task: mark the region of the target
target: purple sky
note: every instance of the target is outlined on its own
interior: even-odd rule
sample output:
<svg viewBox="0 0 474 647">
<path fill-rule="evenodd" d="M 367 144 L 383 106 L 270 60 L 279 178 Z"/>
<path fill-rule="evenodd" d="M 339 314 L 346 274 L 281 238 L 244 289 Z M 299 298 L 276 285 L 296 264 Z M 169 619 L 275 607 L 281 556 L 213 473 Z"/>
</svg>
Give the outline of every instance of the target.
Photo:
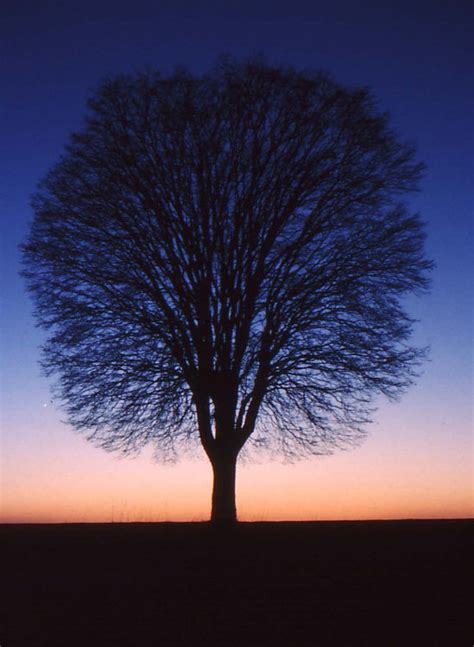
<svg viewBox="0 0 474 647">
<path fill-rule="evenodd" d="M 34 328 L 31 305 L 20 278 L 18 245 L 26 233 L 31 214 L 28 201 L 36 183 L 59 157 L 69 134 L 80 126 L 88 90 L 106 75 L 153 65 L 166 72 L 183 63 L 197 73 L 207 70 L 221 53 L 242 57 L 262 52 L 269 61 L 305 68 L 324 68 L 343 84 L 370 86 L 402 137 L 417 143 L 418 157 L 428 165 L 421 192 L 411 202 L 427 223 L 427 254 L 436 261 L 431 295 L 408 303 L 409 312 L 421 320 L 414 331 L 417 343 L 431 345 L 431 358 L 416 386 L 396 405 L 382 403 L 366 446 L 349 454 L 288 467 L 290 496 L 283 511 L 271 506 L 271 483 L 285 478 L 276 466 L 244 467 L 239 485 L 245 514 L 292 515 L 301 495 L 299 488 L 314 487 L 314 508 L 308 508 L 307 516 L 323 505 L 318 478 L 328 487 L 326 516 L 352 516 L 383 513 L 384 495 L 391 504 L 392 515 L 423 515 L 423 502 L 441 496 L 442 508 L 424 508 L 439 516 L 472 508 L 472 418 L 473 152 L 473 16 L 470 2 L 298 2 L 143 2 L 45 2 L 4 0 L 1 7 L 2 75 L 1 269 L 2 289 L 1 326 L 1 419 L 2 481 L 0 518 L 72 518 L 74 505 L 90 510 L 81 484 L 105 474 L 123 495 L 117 503 L 106 493 L 101 509 L 106 517 L 117 504 L 135 517 L 146 488 L 167 488 L 166 498 L 152 497 L 141 508 L 143 515 L 180 516 L 196 519 L 208 505 L 207 480 L 197 500 L 192 498 L 192 478 L 185 489 L 178 487 L 184 467 L 161 468 L 144 455 L 133 468 L 90 446 L 60 422 L 61 414 L 50 401 L 48 382 L 39 375 L 38 360 L 42 334 Z M 361 465 L 368 480 L 352 507 L 342 505 L 343 490 L 361 483 Z M 251 504 L 251 478 L 262 479 L 259 486 L 266 496 L 254 510 Z M 157 474 L 154 485 L 137 483 L 133 497 L 125 485 L 141 474 Z M 64 488 L 69 513 L 50 498 L 57 489 Z M 404 508 L 412 482 L 418 504 Z"/>
</svg>

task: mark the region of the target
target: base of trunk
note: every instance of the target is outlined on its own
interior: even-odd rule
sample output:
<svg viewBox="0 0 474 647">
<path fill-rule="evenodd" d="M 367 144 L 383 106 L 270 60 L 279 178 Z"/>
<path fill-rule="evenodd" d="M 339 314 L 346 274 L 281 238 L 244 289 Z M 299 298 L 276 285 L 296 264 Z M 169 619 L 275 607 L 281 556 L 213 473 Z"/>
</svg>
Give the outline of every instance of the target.
<svg viewBox="0 0 474 647">
<path fill-rule="evenodd" d="M 213 482 L 211 522 L 216 525 L 225 526 L 234 525 L 237 521 L 235 489 L 236 475 L 236 457 L 216 457 L 212 462 L 213 474 L 214 478 Z"/>
</svg>

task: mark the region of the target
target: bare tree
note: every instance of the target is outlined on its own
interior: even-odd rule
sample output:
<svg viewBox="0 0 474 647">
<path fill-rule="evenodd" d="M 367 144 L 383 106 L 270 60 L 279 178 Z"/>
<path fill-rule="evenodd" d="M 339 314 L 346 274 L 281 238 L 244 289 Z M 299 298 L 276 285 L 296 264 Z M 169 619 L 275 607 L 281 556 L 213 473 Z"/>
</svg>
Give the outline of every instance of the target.
<svg viewBox="0 0 474 647">
<path fill-rule="evenodd" d="M 422 166 L 414 161 L 413 147 L 399 142 L 367 90 L 343 88 L 326 75 L 273 67 L 258 60 L 244 63 L 226 62 L 199 79 L 181 71 L 165 79 L 154 73 L 109 78 L 93 95 L 83 130 L 73 136 L 63 157 L 42 182 L 33 200 L 35 216 L 24 250 L 24 274 L 35 300 L 38 323 L 50 332 L 43 354 L 46 373 L 59 376 L 55 387 L 73 426 L 105 449 L 132 452 L 152 442 L 161 458 L 169 458 L 183 442 L 199 439 L 213 467 L 212 521 L 235 521 L 235 476 L 237 455 L 247 441 L 292 455 L 327 453 L 360 440 L 371 413 L 371 399 L 379 392 L 393 399 L 410 384 L 422 351 L 407 344 L 412 322 L 402 307 L 402 296 L 425 289 L 430 262 L 423 255 L 424 232 L 418 216 L 409 214 L 401 197 L 416 189 Z"/>
</svg>

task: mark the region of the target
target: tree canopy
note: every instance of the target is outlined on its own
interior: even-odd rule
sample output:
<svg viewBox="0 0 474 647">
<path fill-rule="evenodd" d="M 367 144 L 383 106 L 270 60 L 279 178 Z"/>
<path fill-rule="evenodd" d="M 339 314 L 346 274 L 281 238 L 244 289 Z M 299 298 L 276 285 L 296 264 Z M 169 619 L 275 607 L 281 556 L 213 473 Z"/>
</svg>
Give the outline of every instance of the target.
<svg viewBox="0 0 474 647">
<path fill-rule="evenodd" d="M 430 263 L 425 257 L 423 223 L 404 203 L 407 194 L 416 190 L 423 166 L 415 160 L 413 147 L 399 140 L 368 90 L 343 87 L 323 73 L 301 72 L 256 61 L 226 61 L 201 78 L 182 71 L 163 78 L 157 71 L 106 79 L 91 96 L 84 127 L 72 137 L 61 159 L 42 182 L 33 200 L 35 216 L 24 250 L 24 275 L 35 300 L 37 320 L 49 333 L 42 360 L 47 373 L 57 377 L 57 392 L 72 425 L 105 449 L 131 452 L 151 442 L 160 457 L 169 459 L 182 442 L 200 440 L 215 469 L 227 456 L 232 464 L 246 442 L 278 450 L 289 456 L 329 452 L 362 439 L 375 394 L 397 397 L 411 382 L 423 351 L 408 342 L 413 322 L 403 307 L 404 295 L 425 290 Z"/>
</svg>

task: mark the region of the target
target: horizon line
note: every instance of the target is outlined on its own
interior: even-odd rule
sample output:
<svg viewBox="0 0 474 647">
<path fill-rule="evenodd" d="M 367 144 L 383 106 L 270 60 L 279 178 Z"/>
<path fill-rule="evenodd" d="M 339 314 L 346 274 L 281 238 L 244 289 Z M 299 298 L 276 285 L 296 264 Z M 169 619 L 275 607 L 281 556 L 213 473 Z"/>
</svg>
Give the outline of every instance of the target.
<svg viewBox="0 0 474 647">
<path fill-rule="evenodd" d="M 306 524 L 311 523 L 315 524 L 338 523 L 381 523 L 414 522 L 444 522 L 467 521 L 474 521 L 474 515 L 463 517 L 411 517 L 380 519 L 375 518 L 361 519 L 334 519 L 270 520 L 237 520 L 236 525 L 245 524 Z M 191 525 L 212 524 L 211 520 L 195 520 L 185 521 L 160 520 L 158 521 L 0 521 L 0 526 L 44 526 L 49 525 L 53 526 L 116 525 Z"/>
</svg>

